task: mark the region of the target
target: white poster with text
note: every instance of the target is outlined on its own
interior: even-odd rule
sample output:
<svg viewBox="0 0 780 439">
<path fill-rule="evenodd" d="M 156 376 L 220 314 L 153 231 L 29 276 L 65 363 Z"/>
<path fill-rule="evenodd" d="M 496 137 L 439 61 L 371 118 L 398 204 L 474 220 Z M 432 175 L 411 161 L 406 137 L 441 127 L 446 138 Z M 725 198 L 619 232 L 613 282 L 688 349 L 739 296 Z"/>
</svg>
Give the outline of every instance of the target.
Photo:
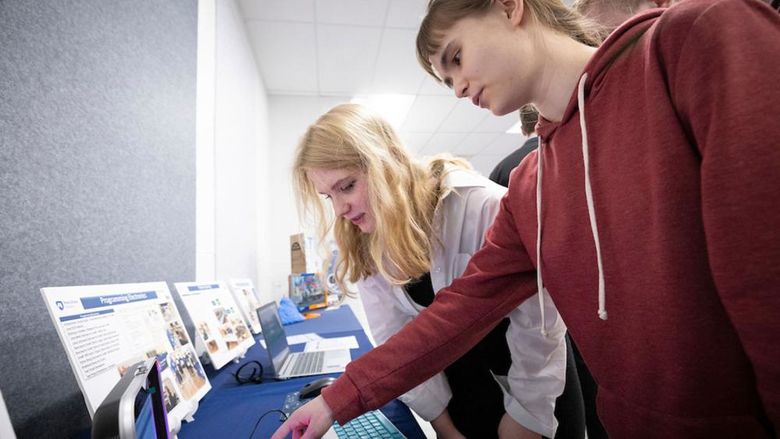
<svg viewBox="0 0 780 439">
<path fill-rule="evenodd" d="M 180 420 L 188 415 L 211 387 L 165 282 L 42 288 L 41 291 L 86 402 L 91 417 L 130 365 L 155 356 L 160 364 L 164 398 L 170 419 Z"/>
<path fill-rule="evenodd" d="M 257 314 L 257 310 L 261 305 L 258 299 L 256 292 L 250 279 L 232 279 L 230 283 L 231 290 L 237 304 L 240 309 L 245 321 L 248 323 L 252 333 L 257 334 L 261 332 L 260 322 Z"/>
</svg>

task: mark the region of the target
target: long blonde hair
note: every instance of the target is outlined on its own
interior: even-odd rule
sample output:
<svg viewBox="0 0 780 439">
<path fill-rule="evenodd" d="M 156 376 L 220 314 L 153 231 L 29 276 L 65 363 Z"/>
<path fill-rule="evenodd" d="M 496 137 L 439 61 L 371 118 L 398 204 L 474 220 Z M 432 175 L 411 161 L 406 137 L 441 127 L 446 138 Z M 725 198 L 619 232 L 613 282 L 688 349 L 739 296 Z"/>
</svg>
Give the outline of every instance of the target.
<svg viewBox="0 0 780 439">
<path fill-rule="evenodd" d="M 340 253 L 340 257 L 335 270 L 337 283 L 344 289 L 344 281 L 356 282 L 365 277 L 379 273 L 392 284 L 401 285 L 419 277 L 430 270 L 430 260 L 433 244 L 433 217 L 436 206 L 447 190 L 441 186 L 449 164 L 469 168 L 467 162 L 447 156 L 438 156 L 426 166 L 412 159 L 391 126 L 384 120 L 366 108 L 356 104 L 343 104 L 332 108 L 307 129 L 296 150 L 293 168 L 293 182 L 297 197 L 299 213 L 302 220 L 314 220 L 319 230 L 320 239 L 324 239 L 332 228 Z M 363 233 L 354 225 L 343 217 L 334 218 L 332 210 L 317 192 L 306 172 L 313 169 L 342 169 L 357 170 L 366 174 L 370 209 L 375 222 L 375 230 L 370 234 Z"/>
<path fill-rule="evenodd" d="M 480 16 L 486 14 L 496 0 L 430 0 L 426 15 L 423 20 L 417 35 L 416 46 L 418 61 L 427 72 L 437 80 L 441 81 L 430 61 L 431 57 L 440 49 L 444 33 L 460 20 L 469 16 Z M 550 28 L 589 46 L 598 46 L 602 40 L 601 29 L 578 12 L 568 7 L 560 0 L 521 0 L 530 13 L 531 18 Z"/>
</svg>

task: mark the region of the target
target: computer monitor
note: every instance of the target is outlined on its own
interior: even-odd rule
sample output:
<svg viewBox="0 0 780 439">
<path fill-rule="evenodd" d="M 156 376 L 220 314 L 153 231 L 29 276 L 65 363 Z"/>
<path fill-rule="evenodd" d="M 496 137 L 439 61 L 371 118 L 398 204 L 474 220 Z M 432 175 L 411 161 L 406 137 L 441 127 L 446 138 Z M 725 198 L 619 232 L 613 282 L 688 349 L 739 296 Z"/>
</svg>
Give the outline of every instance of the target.
<svg viewBox="0 0 780 439">
<path fill-rule="evenodd" d="M 129 368 L 100 405 L 94 415 L 91 435 L 93 439 L 111 438 L 128 439 L 168 439 L 168 431 L 167 416 L 160 376 L 159 365 L 155 357 L 135 364 Z"/>
</svg>

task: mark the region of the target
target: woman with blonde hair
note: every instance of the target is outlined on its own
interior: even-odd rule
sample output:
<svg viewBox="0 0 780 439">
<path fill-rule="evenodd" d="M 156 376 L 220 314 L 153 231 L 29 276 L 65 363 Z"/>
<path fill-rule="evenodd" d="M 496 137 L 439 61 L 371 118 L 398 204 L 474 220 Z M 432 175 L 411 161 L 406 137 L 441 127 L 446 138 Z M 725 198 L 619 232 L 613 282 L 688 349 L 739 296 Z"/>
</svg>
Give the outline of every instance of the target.
<svg viewBox="0 0 780 439">
<path fill-rule="evenodd" d="M 319 436 L 334 418 L 343 423 L 434 374 L 467 349 L 507 312 L 541 290 L 550 293 L 598 386 L 598 413 L 610 437 L 765 438 L 780 432 L 780 294 L 780 171 L 780 126 L 774 116 L 780 104 L 780 88 L 773 79 L 780 77 L 780 14 L 759 0 L 684 0 L 666 9 L 652 9 L 618 26 L 598 49 L 583 44 L 576 14 L 556 0 L 432 0 L 418 36 L 418 58 L 429 73 L 452 88 L 456 94 L 500 116 L 532 102 L 540 112 L 538 152 L 530 154 L 512 174 L 509 189 L 482 248 L 473 257 L 461 278 L 437 293 L 437 301 L 388 342 L 349 365 L 344 375 L 286 422 L 278 433 L 306 431 L 305 438 Z M 444 324 L 454 314 L 461 318 Z"/>
<path fill-rule="evenodd" d="M 331 229 L 341 254 L 336 269 L 337 280 L 357 284 L 371 331 L 377 343 L 382 344 L 437 299 L 435 293 L 461 274 L 469 258 L 483 243 L 485 233 L 497 212 L 505 189 L 471 171 L 467 162 L 450 156 L 438 156 L 424 164 L 410 157 L 390 125 L 367 109 L 356 104 L 344 104 L 331 109 L 308 128 L 297 149 L 293 168 L 294 184 L 303 218 L 315 220 L 323 238 Z M 498 437 L 498 426 L 506 410 L 519 420 L 527 437 L 554 436 L 557 424 L 553 413 L 556 398 L 563 391 L 566 356 L 563 334 L 565 330 L 551 302 L 546 300 L 547 337 L 541 335 L 539 307 L 523 305 L 510 313 L 511 324 L 505 319 L 470 351 L 444 371 L 402 396 L 402 400 L 432 425 L 440 438 L 474 437 L 483 438 Z M 510 349 L 521 361 L 510 371 Z M 506 382 L 506 402 L 500 384 Z"/>
</svg>

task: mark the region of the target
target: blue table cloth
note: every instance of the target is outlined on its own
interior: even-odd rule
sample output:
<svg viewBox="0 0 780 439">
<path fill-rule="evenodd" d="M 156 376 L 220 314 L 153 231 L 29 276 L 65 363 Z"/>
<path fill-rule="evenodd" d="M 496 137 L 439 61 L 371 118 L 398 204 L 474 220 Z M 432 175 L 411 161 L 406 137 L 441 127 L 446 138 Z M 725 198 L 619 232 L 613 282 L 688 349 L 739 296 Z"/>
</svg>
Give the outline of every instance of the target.
<svg viewBox="0 0 780 439">
<path fill-rule="evenodd" d="M 239 364 L 229 363 L 217 372 L 209 365 L 204 366 L 213 389 L 201 401 L 192 423 L 183 423 L 179 438 L 184 439 L 223 437 L 247 439 L 261 416 L 272 409 L 281 409 L 286 395 L 299 389 L 305 384 L 323 375 L 278 381 L 273 378 L 268 354 L 259 342 L 248 350 L 245 358 Z M 289 325 L 284 327 L 288 336 L 315 332 L 324 338 L 355 336 L 360 348 L 350 350 L 353 360 L 371 349 L 370 343 L 351 309 L 347 305 L 335 310 L 319 311 L 320 317 Z M 424 434 L 407 407 L 399 401 L 393 401 L 380 410 L 410 439 L 425 438 Z M 264 367 L 264 381 L 260 384 L 237 384 L 233 375 L 240 365 L 252 360 L 258 360 Z M 269 413 L 261 421 L 252 438 L 269 438 L 281 422 L 279 413 Z M 303 350 L 304 344 L 291 345 L 291 350 L 295 352 Z M 256 340 L 261 340 L 263 336 L 257 336 Z"/>
</svg>

